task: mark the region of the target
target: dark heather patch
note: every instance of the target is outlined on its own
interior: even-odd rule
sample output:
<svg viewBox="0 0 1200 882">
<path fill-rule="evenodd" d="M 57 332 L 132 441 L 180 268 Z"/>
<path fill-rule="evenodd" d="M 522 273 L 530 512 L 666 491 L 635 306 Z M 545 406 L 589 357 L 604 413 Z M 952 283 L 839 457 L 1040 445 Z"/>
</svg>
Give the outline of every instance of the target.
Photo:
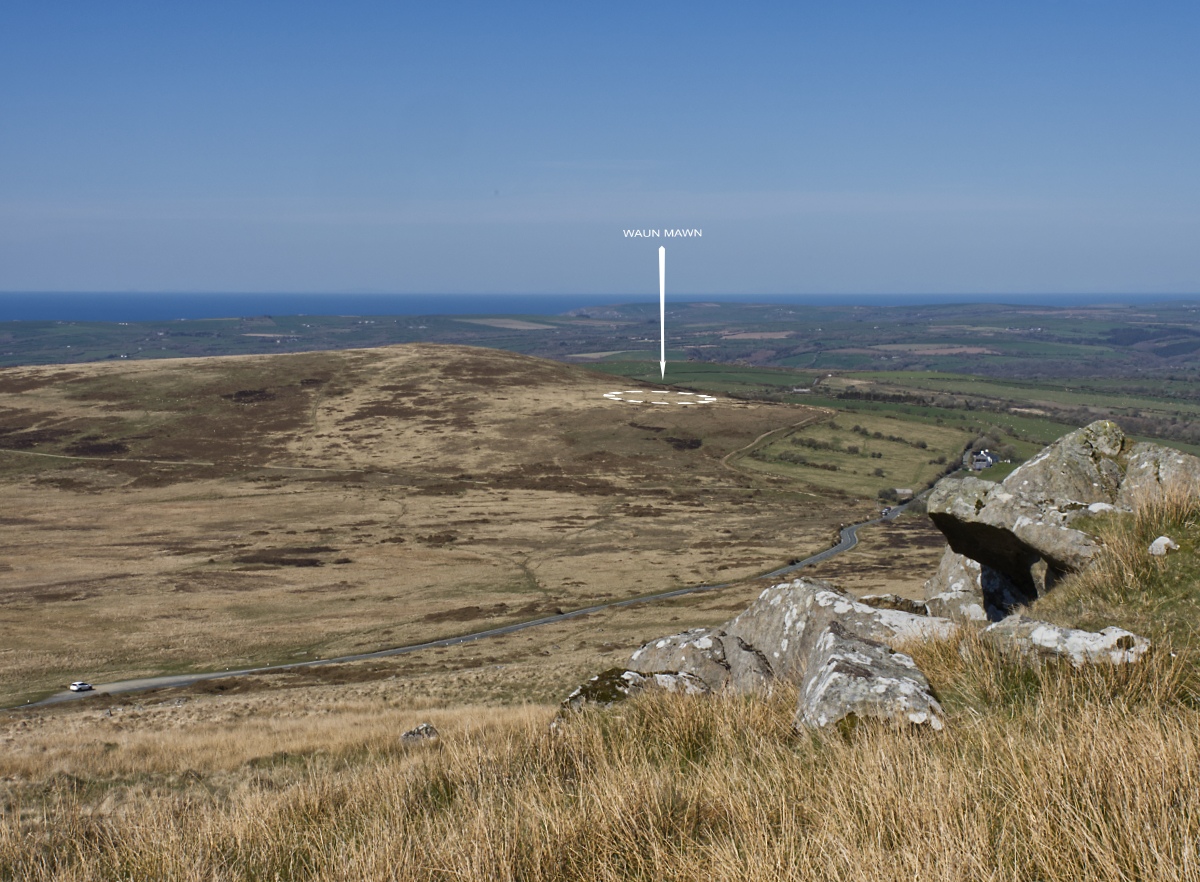
<svg viewBox="0 0 1200 882">
<path fill-rule="evenodd" d="M 275 393 L 265 389 L 255 389 L 251 390 L 239 390 L 233 393 L 220 396 L 225 399 L 230 400 L 237 404 L 250 404 L 275 400 L 277 396 Z"/>
</svg>

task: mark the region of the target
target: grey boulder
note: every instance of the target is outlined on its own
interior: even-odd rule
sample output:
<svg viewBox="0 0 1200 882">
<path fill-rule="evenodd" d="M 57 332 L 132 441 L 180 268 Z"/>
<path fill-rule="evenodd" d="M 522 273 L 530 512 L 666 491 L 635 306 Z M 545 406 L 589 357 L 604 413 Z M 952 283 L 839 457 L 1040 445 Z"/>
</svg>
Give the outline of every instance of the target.
<svg viewBox="0 0 1200 882">
<path fill-rule="evenodd" d="M 701 680 L 714 690 L 730 688 L 738 692 L 749 692 L 767 687 L 773 675 L 771 667 L 762 656 L 736 636 L 728 633 L 722 628 L 692 630 L 651 641 L 633 653 L 630 660 L 631 667 L 644 673 L 685 671 Z"/>
<path fill-rule="evenodd" d="M 1117 627 L 1108 627 L 1099 632 L 1066 628 L 1015 614 L 981 631 L 982 638 L 1001 648 L 1021 654 L 1065 659 L 1076 667 L 1097 663 L 1123 664 L 1137 661 L 1150 649 L 1150 640 Z"/>
<path fill-rule="evenodd" d="M 799 682 L 804 678 L 813 643 L 829 624 L 836 621 L 849 634 L 884 643 L 893 644 L 951 636 L 956 626 L 946 619 L 869 606 L 860 602 L 826 582 L 813 579 L 799 579 L 769 587 L 745 611 L 719 628 L 690 631 L 649 642 L 631 656 L 630 667 L 644 672 L 686 671 L 700 677 L 714 690 L 730 689 L 741 693 L 763 688 L 776 678 Z"/>
<path fill-rule="evenodd" d="M 1166 485 L 1190 487 L 1193 495 L 1200 496 L 1200 458 L 1151 443 L 1142 442 L 1133 445 L 1129 453 L 1126 465 L 1125 476 L 1115 501 L 1117 507 L 1131 510 L 1139 501 L 1159 495 Z"/>
<path fill-rule="evenodd" d="M 821 728 L 847 720 L 873 719 L 928 726 L 937 731 L 944 728 L 943 711 L 933 694 L 927 680 L 910 658 L 881 643 L 850 635 L 835 621 L 824 630 L 814 646 L 808 667 L 808 674 L 801 688 L 801 698 L 796 720 L 797 726 Z"/>
<path fill-rule="evenodd" d="M 425 722 L 403 733 L 400 737 L 401 743 L 405 745 L 415 745 L 425 743 L 430 743 L 439 739 L 439 734 L 436 728 L 430 723 Z"/>
<path fill-rule="evenodd" d="M 1011 492 L 1024 494 L 1032 499 L 1053 502 L 1065 500 L 1086 505 L 1093 503 L 1112 503 L 1117 496 L 1125 471 L 1121 458 L 1126 442 L 1125 434 L 1115 422 L 1100 420 L 1067 434 L 1049 445 L 1007 477 L 1003 483 Z"/>
<path fill-rule="evenodd" d="M 925 584 L 925 604 L 929 614 L 959 621 L 979 622 L 999 621 L 1008 615 L 1011 609 L 1031 599 L 1002 573 L 956 552 L 947 546 L 936 573 Z"/>
<path fill-rule="evenodd" d="M 725 631 L 736 636 L 766 659 L 775 677 L 798 681 L 804 676 L 812 646 L 823 630 L 834 620 L 849 634 L 891 645 L 950 636 L 956 627 L 946 619 L 869 606 L 840 591 L 828 582 L 804 578 L 766 588 L 750 607 L 723 627 Z"/>
<path fill-rule="evenodd" d="M 1112 506 L 1119 493 L 1124 470 L 1120 458 L 1125 437 L 1115 422 L 1099 421 L 1060 438 L 998 484 L 972 477 L 942 480 L 932 491 L 927 504 L 929 516 L 946 537 L 951 549 L 1004 575 L 1024 595 L 1032 599 L 1051 587 L 1063 575 L 1086 568 L 1100 548 L 1098 540 L 1087 532 L 1071 527 L 1071 523 L 1093 505 Z"/>
<path fill-rule="evenodd" d="M 629 665 L 644 673 L 682 671 L 701 679 L 709 689 L 741 693 L 769 687 L 775 678 L 799 684 L 801 692 L 795 725 L 822 727 L 846 718 L 880 718 L 941 728 L 943 717 L 926 681 L 910 658 L 895 651 L 890 645 L 952 636 L 957 626 L 947 619 L 863 604 L 823 580 L 799 579 L 767 588 L 748 609 L 720 628 L 689 631 L 648 643 L 633 654 Z"/>
<path fill-rule="evenodd" d="M 710 690 L 704 682 L 694 675 L 684 672 L 667 672 L 647 674 L 622 668 L 613 668 L 594 676 L 571 693 L 562 703 L 563 710 L 578 710 L 588 705 L 607 707 L 646 690 L 659 689 L 667 692 L 691 695 L 707 694 Z"/>
<path fill-rule="evenodd" d="M 1158 557 L 1166 556 L 1169 552 L 1179 550 L 1180 546 L 1169 537 L 1164 535 L 1156 538 L 1150 545 L 1148 549 L 1150 555 Z"/>
</svg>

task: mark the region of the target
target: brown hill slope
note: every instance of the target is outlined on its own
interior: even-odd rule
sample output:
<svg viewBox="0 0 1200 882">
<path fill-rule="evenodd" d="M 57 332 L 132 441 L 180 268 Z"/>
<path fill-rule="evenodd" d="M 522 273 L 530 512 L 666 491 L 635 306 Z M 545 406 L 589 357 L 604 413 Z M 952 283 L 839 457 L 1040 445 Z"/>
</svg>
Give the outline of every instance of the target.
<svg viewBox="0 0 1200 882">
<path fill-rule="evenodd" d="M 0 610 L 12 639 L 0 655 L 0 697 L 8 701 L 54 688 L 76 677 L 109 680 L 165 671 L 222 668 L 340 654 L 441 637 L 573 607 L 701 582 L 743 578 L 828 543 L 830 529 L 869 510 L 865 502 L 812 494 L 774 478 L 746 476 L 727 467 L 721 458 L 767 432 L 822 415 L 804 407 L 723 400 L 707 407 L 632 405 L 602 397 L 622 385 L 582 369 L 505 352 L 450 346 L 414 345 L 371 350 L 0 370 L 0 489 L 6 501 L 0 550 Z"/>
</svg>

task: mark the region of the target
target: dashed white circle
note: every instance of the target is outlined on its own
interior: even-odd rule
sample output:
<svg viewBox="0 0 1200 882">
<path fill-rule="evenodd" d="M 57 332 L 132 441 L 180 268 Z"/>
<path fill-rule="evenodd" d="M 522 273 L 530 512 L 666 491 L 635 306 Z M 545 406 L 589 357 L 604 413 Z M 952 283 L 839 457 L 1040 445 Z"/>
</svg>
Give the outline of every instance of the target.
<svg viewBox="0 0 1200 882">
<path fill-rule="evenodd" d="M 703 393 L 683 392 L 678 392 L 666 390 L 624 390 L 605 393 L 603 397 L 609 400 L 626 403 L 668 406 L 691 406 L 711 404 L 717 401 L 715 397 Z"/>
</svg>

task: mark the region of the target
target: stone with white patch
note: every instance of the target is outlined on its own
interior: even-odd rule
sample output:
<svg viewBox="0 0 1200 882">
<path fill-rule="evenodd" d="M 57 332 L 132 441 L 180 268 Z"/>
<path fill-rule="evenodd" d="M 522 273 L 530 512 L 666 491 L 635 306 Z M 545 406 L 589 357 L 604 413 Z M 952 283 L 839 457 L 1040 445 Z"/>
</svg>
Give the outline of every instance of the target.
<svg viewBox="0 0 1200 882">
<path fill-rule="evenodd" d="M 629 662 L 630 667 L 644 673 L 685 671 L 699 678 L 715 691 L 731 687 L 740 692 L 748 692 L 767 687 L 773 675 L 768 661 L 723 630 L 719 629 L 696 629 L 649 642 L 633 653 Z"/>
<path fill-rule="evenodd" d="M 947 546 L 936 573 L 925 584 L 926 607 L 931 615 L 941 616 L 958 621 L 976 622 L 999 621 L 1008 615 L 1012 608 L 1034 598 L 1024 593 L 1003 574 L 956 552 Z"/>
<path fill-rule="evenodd" d="M 662 672 L 650 674 L 619 668 L 613 668 L 594 676 L 571 693 L 562 703 L 563 712 L 579 710 L 586 706 L 606 707 L 648 690 L 658 690 L 689 695 L 707 694 L 710 690 L 700 678 L 685 672 Z"/>
<path fill-rule="evenodd" d="M 402 744 L 410 746 L 421 744 L 431 743 L 438 740 L 440 736 L 438 731 L 431 723 L 425 722 L 405 732 L 399 737 Z"/>
<path fill-rule="evenodd" d="M 1158 557 L 1166 556 L 1169 552 L 1179 550 L 1179 545 L 1169 537 L 1164 535 L 1157 538 L 1151 543 L 1148 550 L 1150 555 Z"/>
<path fill-rule="evenodd" d="M 1136 662 L 1150 649 L 1150 640 L 1117 627 L 1108 627 L 1099 632 L 1067 628 L 1017 615 L 1013 615 L 981 631 L 983 638 L 1004 649 L 1022 654 L 1064 659 L 1076 667 L 1098 663 L 1121 664 Z"/>
<path fill-rule="evenodd" d="M 937 732 L 944 728 L 944 712 L 933 694 L 928 681 L 909 657 L 881 643 L 852 635 L 836 622 L 831 622 L 813 646 L 801 692 L 795 722 L 796 727 L 822 728 L 848 720 L 874 719 L 904 725 L 926 725 Z"/>
<path fill-rule="evenodd" d="M 910 658 L 887 645 L 948 638 L 956 631 L 956 625 L 948 619 L 862 603 L 822 580 L 798 579 L 766 588 L 748 609 L 719 628 L 695 630 L 650 642 L 634 653 L 629 666 L 647 674 L 657 671 L 683 671 L 701 679 L 709 689 L 741 693 L 768 687 L 774 678 L 799 683 L 802 694 L 795 718 L 796 726 L 826 726 L 849 717 L 942 727 L 943 715 L 925 679 Z"/>
</svg>

